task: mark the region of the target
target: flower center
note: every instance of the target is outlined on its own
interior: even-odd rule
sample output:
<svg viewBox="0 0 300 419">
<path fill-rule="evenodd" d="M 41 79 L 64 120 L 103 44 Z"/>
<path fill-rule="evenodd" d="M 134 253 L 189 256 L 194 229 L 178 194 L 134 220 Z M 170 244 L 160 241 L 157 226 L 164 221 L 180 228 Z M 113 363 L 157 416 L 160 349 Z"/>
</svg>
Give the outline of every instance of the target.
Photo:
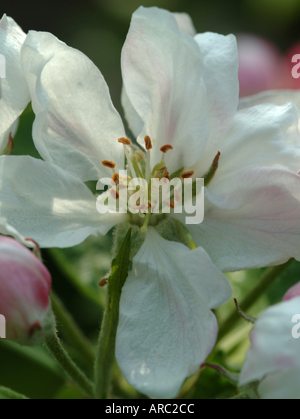
<svg viewBox="0 0 300 419">
<path fill-rule="evenodd" d="M 145 136 L 144 140 L 145 142 L 146 156 L 140 149 L 133 151 L 130 140 L 124 137 L 118 139 L 118 142 L 123 144 L 125 154 L 127 163 L 127 171 L 125 177 L 115 171 L 115 163 L 107 160 L 102 161 L 103 165 L 112 169 L 113 173 L 111 181 L 113 186 L 109 190 L 110 196 L 118 202 L 118 208 L 130 214 L 133 222 L 140 225 L 142 232 L 146 232 L 149 224 L 155 224 L 159 221 L 157 217 L 167 213 L 182 201 L 182 186 L 183 180 L 192 176 L 194 171 L 182 173 L 182 170 L 170 176 L 165 163 L 165 154 L 173 149 L 172 145 L 166 144 L 159 149 L 162 153 L 160 161 L 151 168 L 150 157 L 152 146 L 152 142 L 149 136 Z"/>
</svg>

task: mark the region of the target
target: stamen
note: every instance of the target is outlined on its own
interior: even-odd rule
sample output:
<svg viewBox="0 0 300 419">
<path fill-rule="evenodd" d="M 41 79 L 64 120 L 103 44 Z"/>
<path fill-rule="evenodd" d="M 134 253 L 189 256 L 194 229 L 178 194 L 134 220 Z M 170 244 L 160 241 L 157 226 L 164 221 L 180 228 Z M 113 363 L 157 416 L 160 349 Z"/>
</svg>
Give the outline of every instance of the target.
<svg viewBox="0 0 300 419">
<path fill-rule="evenodd" d="M 137 162 L 139 163 L 143 160 L 144 160 L 145 155 L 144 154 L 141 150 L 137 150 L 136 149 L 135 154 L 137 158 Z"/>
<path fill-rule="evenodd" d="M 103 160 L 102 163 L 105 167 L 108 167 L 113 169 L 114 167 L 115 169 L 116 164 L 113 162 L 105 160 Z"/>
<path fill-rule="evenodd" d="M 119 174 L 116 172 L 115 172 L 112 177 L 111 179 L 112 181 L 112 185 L 118 185 L 119 183 Z"/>
<path fill-rule="evenodd" d="M 119 142 L 125 145 L 129 145 L 131 144 L 130 140 L 124 137 L 122 137 L 118 139 L 118 143 Z"/>
<path fill-rule="evenodd" d="M 171 201 L 165 201 L 165 204 L 169 207 L 173 209 L 175 208 L 175 204 L 173 200 L 169 200 Z"/>
<path fill-rule="evenodd" d="M 218 152 L 213 161 L 211 166 L 209 170 L 204 176 L 204 186 L 207 186 L 214 176 L 218 168 L 219 163 L 219 159 L 221 154 L 222 153 Z"/>
<path fill-rule="evenodd" d="M 131 155 L 130 153 L 130 149 L 129 144 L 130 146 L 130 141 L 124 137 L 122 137 L 118 139 L 118 142 L 122 143 L 124 148 L 124 153 L 125 153 L 129 168 L 131 172 L 131 174 L 135 179 L 137 176 L 134 167 L 132 163 Z"/>
<path fill-rule="evenodd" d="M 191 178 L 189 177 L 193 176 L 194 172 L 192 169 L 191 171 L 185 172 L 181 174 L 181 178 L 185 179 L 186 178 Z"/>
<path fill-rule="evenodd" d="M 170 150 L 173 149 L 173 146 L 167 144 L 163 146 L 160 148 L 160 152 L 161 150 L 164 154 L 165 153 Z"/>
<path fill-rule="evenodd" d="M 153 149 L 152 148 L 152 144 L 151 140 L 149 136 L 145 136 L 144 138 L 146 151 L 147 150 Z"/>
<path fill-rule="evenodd" d="M 111 197 L 112 195 L 112 198 L 116 200 L 119 199 L 119 195 L 118 191 L 114 188 L 112 188 L 109 190 Z"/>
</svg>

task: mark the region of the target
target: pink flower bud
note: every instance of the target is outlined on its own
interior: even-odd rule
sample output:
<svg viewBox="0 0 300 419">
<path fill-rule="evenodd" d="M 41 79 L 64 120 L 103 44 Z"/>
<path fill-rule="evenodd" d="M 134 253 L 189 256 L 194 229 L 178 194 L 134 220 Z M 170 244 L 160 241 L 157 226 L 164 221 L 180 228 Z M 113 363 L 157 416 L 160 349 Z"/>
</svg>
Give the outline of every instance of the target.
<svg viewBox="0 0 300 419">
<path fill-rule="evenodd" d="M 33 253 L 10 237 L 0 236 L 0 314 L 4 316 L 6 321 L 6 338 L 19 343 L 29 345 L 41 342 L 54 323 L 54 319 L 50 305 L 49 296 L 51 284 L 51 276 L 47 269 Z"/>
<path fill-rule="evenodd" d="M 277 73 L 281 63 L 281 57 L 275 46 L 270 42 L 262 38 L 252 35 L 244 35 L 237 36 L 238 55 L 239 63 L 239 70 L 238 74 L 240 86 L 240 97 L 251 95 L 266 90 L 272 89 L 277 81 L 278 75 Z"/>
<path fill-rule="evenodd" d="M 287 291 L 283 298 L 283 301 L 287 301 L 300 296 L 300 282 L 298 282 Z"/>
</svg>

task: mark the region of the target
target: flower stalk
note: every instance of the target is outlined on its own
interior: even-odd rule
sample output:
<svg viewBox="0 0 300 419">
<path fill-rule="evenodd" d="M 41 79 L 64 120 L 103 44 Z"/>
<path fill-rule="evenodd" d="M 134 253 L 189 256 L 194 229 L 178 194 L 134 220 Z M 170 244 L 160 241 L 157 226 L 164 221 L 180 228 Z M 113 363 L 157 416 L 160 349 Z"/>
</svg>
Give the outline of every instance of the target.
<svg viewBox="0 0 300 419">
<path fill-rule="evenodd" d="M 130 255 L 131 229 L 129 229 L 116 257 L 113 261 L 112 266 L 111 274 L 108 281 L 108 292 L 105 309 L 99 338 L 95 366 L 95 399 L 107 399 L 110 386 L 111 372 L 115 357 L 115 349 L 116 335 L 119 318 L 119 306 L 122 288 L 128 275 L 130 260 Z"/>
<path fill-rule="evenodd" d="M 57 335 L 57 334 L 54 328 L 52 332 L 45 340 L 45 344 L 50 352 L 54 357 L 59 364 L 68 375 L 71 379 L 89 398 L 93 398 L 93 384 L 85 375 L 76 365 L 71 359 L 63 347 Z"/>
</svg>

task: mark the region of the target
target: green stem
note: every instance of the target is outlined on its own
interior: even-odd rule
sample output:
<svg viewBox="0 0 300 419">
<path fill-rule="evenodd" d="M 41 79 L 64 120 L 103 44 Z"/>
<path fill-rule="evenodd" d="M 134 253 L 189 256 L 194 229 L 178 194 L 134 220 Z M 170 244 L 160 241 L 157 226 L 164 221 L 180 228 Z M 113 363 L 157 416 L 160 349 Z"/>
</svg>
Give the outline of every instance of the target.
<svg viewBox="0 0 300 419">
<path fill-rule="evenodd" d="M 85 375 L 76 365 L 71 359 L 63 347 L 57 335 L 55 330 L 53 328 L 53 332 L 45 339 L 45 343 L 48 349 L 57 361 L 59 364 L 72 380 L 88 397 L 93 398 L 93 384 Z"/>
<path fill-rule="evenodd" d="M 90 368 L 93 369 L 95 357 L 95 351 L 93 346 L 78 327 L 70 313 L 67 310 L 61 301 L 52 290 L 51 295 L 52 308 L 57 320 L 60 327 L 61 332 L 69 344 L 76 349 L 78 353 L 82 356 Z"/>
<path fill-rule="evenodd" d="M 115 343 L 119 312 L 112 309 L 110 296 L 107 295 L 106 305 L 100 332 L 98 348 L 95 365 L 95 397 L 98 399 L 107 399 L 109 390 L 111 376 L 111 372 L 114 361 L 115 353 Z"/>
<path fill-rule="evenodd" d="M 119 306 L 122 288 L 128 275 L 128 272 L 130 263 L 131 233 L 131 229 L 130 227 L 116 257 L 113 261 L 112 264 L 111 274 L 108 281 L 108 291 L 105 310 L 102 322 L 96 357 L 95 368 L 95 399 L 107 399 L 109 393 L 111 377 L 111 373 L 115 357 L 115 346 L 117 329 L 119 318 Z"/>
<path fill-rule="evenodd" d="M 239 306 L 243 312 L 246 312 L 255 302 L 270 286 L 287 267 L 292 263 L 294 259 L 291 259 L 284 264 L 277 266 L 272 267 L 267 270 L 258 281 L 258 283 L 246 297 L 240 303 L 239 301 Z M 234 310 L 222 324 L 219 330 L 219 335 L 218 340 L 222 339 L 232 328 L 235 324 L 240 318 L 237 310 Z"/>
</svg>

